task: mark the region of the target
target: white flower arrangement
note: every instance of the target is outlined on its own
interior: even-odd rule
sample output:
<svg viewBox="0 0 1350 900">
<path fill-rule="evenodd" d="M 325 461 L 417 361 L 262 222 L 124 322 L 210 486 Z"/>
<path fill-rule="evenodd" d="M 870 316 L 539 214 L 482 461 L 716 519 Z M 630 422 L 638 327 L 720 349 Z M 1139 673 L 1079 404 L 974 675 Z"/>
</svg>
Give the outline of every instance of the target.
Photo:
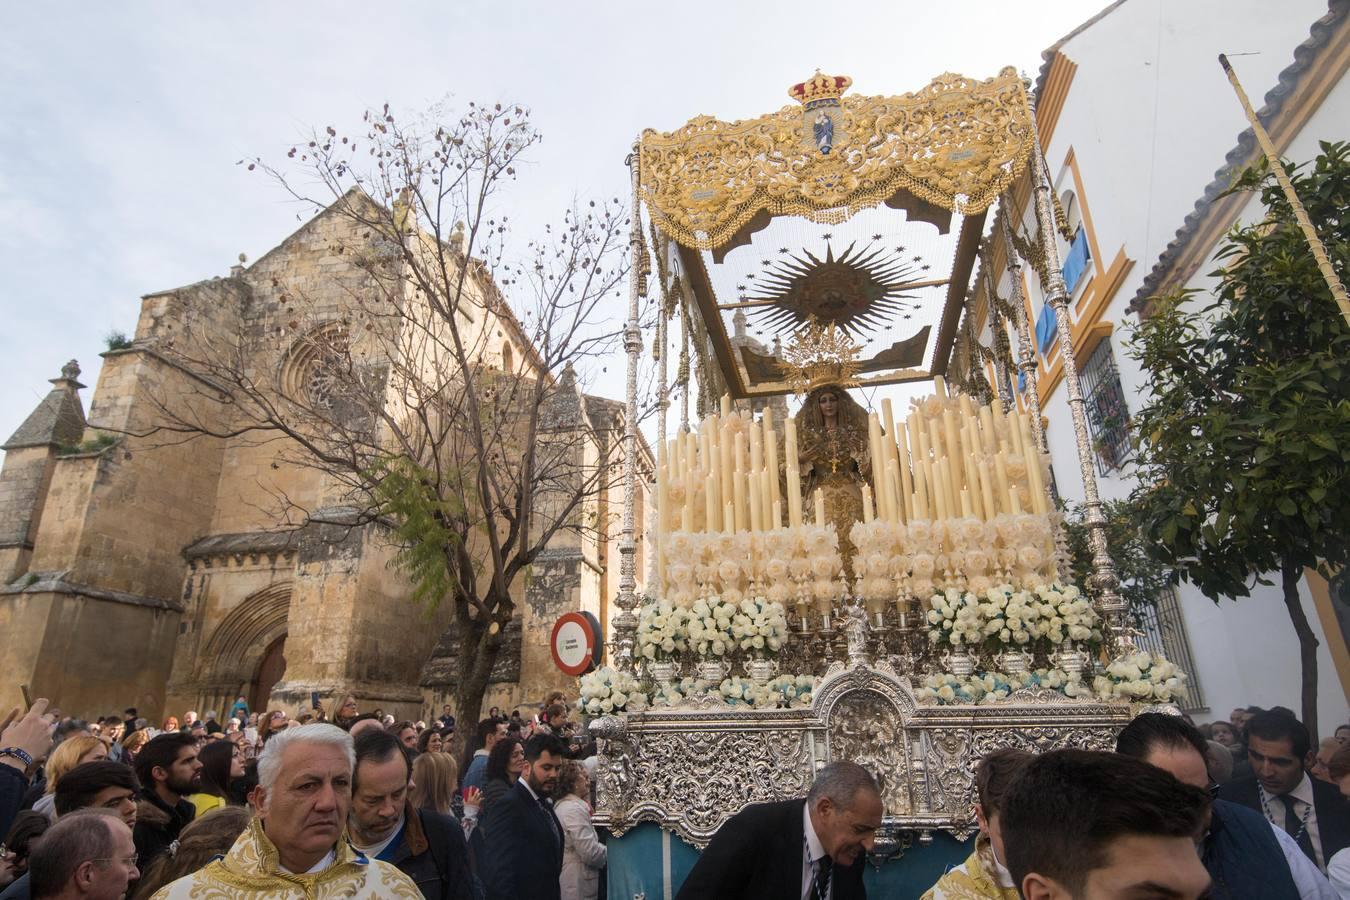
<svg viewBox="0 0 1350 900">
<path fill-rule="evenodd" d="M 1038 645 L 1046 648 L 1072 640 L 1092 646 L 1102 641 L 1100 616 L 1074 586 L 1056 583 L 1031 590 L 1017 590 L 1008 584 L 992 587 L 981 593 L 951 589 L 932 595 L 926 615 L 930 641 L 935 645 L 996 651 L 1003 649 L 1029 650 Z"/>
<path fill-rule="evenodd" d="M 759 598 L 745 598 L 740 603 L 738 609 L 731 618 L 731 633 L 741 650 L 759 653 L 770 656 L 776 655 L 781 649 L 787 634 L 788 626 L 784 608 L 781 603 L 767 601 Z"/>
<path fill-rule="evenodd" d="M 636 706 L 645 706 L 648 702 L 648 697 L 638 680 L 634 675 L 607 667 L 601 667 L 581 677 L 577 709 L 587 716 L 596 716 L 623 711 L 630 703 Z"/>
<path fill-rule="evenodd" d="M 1106 674 L 1095 677 L 1093 687 L 1097 694 L 1105 699 L 1124 699 L 1138 703 L 1169 703 L 1174 701 L 1182 691 L 1187 676 L 1163 656 L 1142 651 L 1112 661 L 1106 668 Z"/>
<path fill-rule="evenodd" d="M 734 649 L 738 640 L 732 632 L 732 621 L 740 608 L 716 596 L 696 599 L 690 609 L 686 625 L 688 644 L 699 657 L 723 657 Z"/>
<path fill-rule="evenodd" d="M 645 604 L 640 611 L 636 638 L 640 654 L 643 658 L 654 661 L 661 661 L 676 658 L 688 649 L 689 635 L 688 626 L 692 615 L 691 611 L 675 607 L 668 599 Z"/>
</svg>

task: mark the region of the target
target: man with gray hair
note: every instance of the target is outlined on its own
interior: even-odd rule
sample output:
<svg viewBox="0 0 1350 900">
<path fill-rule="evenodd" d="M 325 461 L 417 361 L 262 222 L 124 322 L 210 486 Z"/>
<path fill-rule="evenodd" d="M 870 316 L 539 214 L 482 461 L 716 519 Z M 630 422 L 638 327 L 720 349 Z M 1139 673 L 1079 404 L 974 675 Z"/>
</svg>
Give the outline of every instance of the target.
<svg viewBox="0 0 1350 900">
<path fill-rule="evenodd" d="M 131 829 L 111 810 L 89 808 L 75 811 L 63 816 L 36 841 L 29 855 L 30 897 L 35 898 L 87 898 L 91 900 L 119 900 L 126 892 L 130 882 L 140 877 Z"/>
<path fill-rule="evenodd" d="M 677 900 L 784 900 L 860 900 L 866 896 L 862 878 L 866 851 L 871 851 L 884 811 L 877 780 L 859 764 L 839 760 L 820 769 L 806 799 L 751 805 L 724 823 L 698 860 L 677 895 Z"/>
<path fill-rule="evenodd" d="M 344 831 L 350 807 L 355 754 L 351 735 L 334 725 L 322 723 L 288 728 L 270 739 L 257 760 L 259 784 L 251 798 L 257 815 L 223 859 L 215 860 L 195 873 L 175 881 L 154 895 L 154 900 L 180 900 L 205 895 L 223 899 L 263 897 L 294 900 L 317 896 L 353 898 L 421 898 L 417 885 L 392 865 L 360 855 L 346 840 Z"/>
</svg>

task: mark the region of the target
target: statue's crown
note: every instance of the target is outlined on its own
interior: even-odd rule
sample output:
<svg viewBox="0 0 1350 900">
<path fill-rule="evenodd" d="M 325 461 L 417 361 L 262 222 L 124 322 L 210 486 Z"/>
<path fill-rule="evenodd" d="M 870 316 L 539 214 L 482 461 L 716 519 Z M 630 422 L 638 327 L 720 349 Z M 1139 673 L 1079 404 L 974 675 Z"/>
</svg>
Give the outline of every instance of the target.
<svg viewBox="0 0 1350 900">
<path fill-rule="evenodd" d="M 808 108 L 821 101 L 830 100 L 837 101 L 852 84 L 851 77 L 840 75 L 836 76 L 824 75 L 818 70 L 811 78 L 804 82 L 793 85 L 789 91 L 790 96 Z"/>
<path fill-rule="evenodd" d="M 826 384 L 836 384 L 842 387 L 856 386 L 860 365 L 856 358 L 860 349 L 847 332 L 832 322 L 824 323 L 813 317 L 794 333 L 791 341 L 783 353 L 780 365 L 789 386 L 800 395 Z"/>
</svg>

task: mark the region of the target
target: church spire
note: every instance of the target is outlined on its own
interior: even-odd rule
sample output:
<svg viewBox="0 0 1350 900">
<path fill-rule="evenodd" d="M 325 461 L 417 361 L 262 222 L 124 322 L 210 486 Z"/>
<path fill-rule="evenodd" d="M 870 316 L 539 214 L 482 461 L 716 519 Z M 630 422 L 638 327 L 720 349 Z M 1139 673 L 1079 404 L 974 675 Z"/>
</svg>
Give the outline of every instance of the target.
<svg viewBox="0 0 1350 900">
<path fill-rule="evenodd" d="M 78 391 L 86 386 L 77 381 L 81 371 L 77 361 L 72 359 L 62 367 L 60 376 L 49 381 L 54 387 L 0 449 L 8 450 L 23 447 L 53 444 L 77 444 L 82 440 L 86 424 L 84 412 Z"/>
</svg>

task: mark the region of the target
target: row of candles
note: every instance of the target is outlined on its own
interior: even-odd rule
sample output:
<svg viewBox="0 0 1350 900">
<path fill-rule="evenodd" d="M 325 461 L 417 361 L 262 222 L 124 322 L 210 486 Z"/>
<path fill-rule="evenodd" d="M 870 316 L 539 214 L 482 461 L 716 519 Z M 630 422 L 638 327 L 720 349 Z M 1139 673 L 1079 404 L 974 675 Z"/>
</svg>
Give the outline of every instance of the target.
<svg viewBox="0 0 1350 900">
<path fill-rule="evenodd" d="M 894 523 L 972 518 L 987 522 L 1000 515 L 1049 512 L 1042 457 L 1033 438 L 1028 415 L 1017 411 L 1006 413 L 999 402 L 977 407 L 967 395 L 949 396 L 942 376 L 935 377 L 936 396 L 914 402 L 911 414 L 897 425 L 890 399 L 883 399 L 881 413 L 869 413 L 868 450 L 872 485 L 862 485 L 864 523 L 877 519 Z M 666 537 L 673 532 L 706 533 L 762 532 L 803 525 L 802 495 L 796 423 L 790 418 L 783 422 L 781 483 L 778 432 L 771 410 L 766 408 L 759 420 L 733 412 L 729 396 L 723 395 L 720 414 L 705 418 L 695 430 L 666 440 L 657 472 L 657 524 L 658 574 L 664 583 Z M 814 496 L 814 522 L 826 523 L 825 499 L 819 489 Z"/>
<path fill-rule="evenodd" d="M 869 414 L 869 452 L 875 492 L 867 485 L 862 486 L 864 522 L 876 518 L 899 524 L 911 521 L 968 518 L 990 521 L 1000 514 L 1049 513 L 1042 456 L 1032 436 L 1029 415 L 1016 411 L 1005 413 L 999 401 L 977 407 L 968 395 L 949 396 L 942 376 L 936 376 L 936 396 L 914 403 L 913 410 L 898 429 L 889 399 L 882 401 L 882 414 Z M 1025 504 L 1021 486 L 1025 477 Z"/>
</svg>

